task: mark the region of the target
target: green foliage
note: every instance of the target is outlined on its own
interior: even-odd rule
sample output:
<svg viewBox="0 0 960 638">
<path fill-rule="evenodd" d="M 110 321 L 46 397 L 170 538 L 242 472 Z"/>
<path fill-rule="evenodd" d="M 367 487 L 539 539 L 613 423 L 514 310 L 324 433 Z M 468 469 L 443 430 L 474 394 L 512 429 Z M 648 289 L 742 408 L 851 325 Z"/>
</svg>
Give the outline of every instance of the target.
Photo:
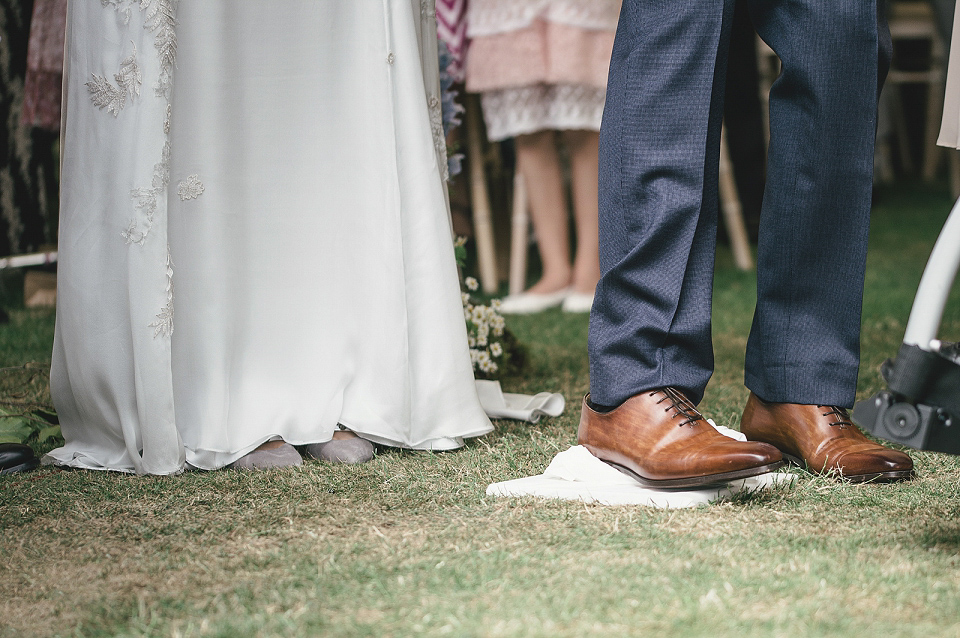
<svg viewBox="0 0 960 638">
<path fill-rule="evenodd" d="M 26 441 L 34 432 L 30 421 L 22 416 L 14 414 L 10 414 L 0 409 L 0 443 L 21 443 Z"/>
<path fill-rule="evenodd" d="M 462 304 L 467 331 L 469 353 L 475 377 L 481 379 L 498 379 L 506 375 L 519 374 L 526 358 L 523 346 L 513 333 L 506 328 L 506 319 L 500 312 L 500 299 L 491 299 L 486 304 L 470 295 L 480 287 L 478 281 L 473 277 L 464 277 L 461 269 L 461 287 L 466 289 L 461 294 Z M 466 239 L 460 236 L 454 243 L 458 264 L 462 267 L 466 257 L 465 245 Z"/>
<path fill-rule="evenodd" d="M 458 237 L 454 245 L 454 252 L 457 265 L 460 269 L 465 268 L 467 256 L 467 250 L 465 244 L 467 238 Z"/>
<path fill-rule="evenodd" d="M 29 443 L 45 444 L 58 442 L 61 437 L 59 422 L 49 395 L 49 366 L 45 364 L 29 363 L 21 366 L 0 369 L 0 442 Z"/>
<path fill-rule="evenodd" d="M 35 443 L 43 445 L 50 443 L 62 442 L 61 428 L 57 421 L 56 415 L 42 410 L 18 412 L 0 408 L 0 443 L 6 442 L 19 443 Z"/>
</svg>

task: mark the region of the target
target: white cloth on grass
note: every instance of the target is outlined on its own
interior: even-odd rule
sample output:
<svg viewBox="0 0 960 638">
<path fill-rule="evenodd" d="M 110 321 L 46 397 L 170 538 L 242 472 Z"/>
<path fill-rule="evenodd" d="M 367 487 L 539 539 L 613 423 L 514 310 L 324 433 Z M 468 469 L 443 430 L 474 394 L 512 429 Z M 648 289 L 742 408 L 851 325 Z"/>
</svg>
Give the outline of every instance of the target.
<svg viewBox="0 0 960 638">
<path fill-rule="evenodd" d="M 543 416 L 556 417 L 563 413 L 565 406 L 565 399 L 560 393 L 541 392 L 534 395 L 529 395 L 503 392 L 499 382 L 495 380 L 476 380 L 476 386 L 480 402 L 488 416 L 494 418 L 506 418 L 525 421 L 536 424 Z"/>
<path fill-rule="evenodd" d="M 48 461 L 70 466 L 158 474 L 178 473 L 186 462 L 205 470 L 225 466 L 271 438 L 298 444 L 328 441 L 339 423 L 378 443 L 420 449 L 451 449 L 492 429 L 478 402 L 469 358 L 443 180 L 446 163 L 440 116 L 436 29 L 431 3 L 414 0 L 239 2 L 231 0 L 70 2 L 67 39 L 58 310 L 51 385 L 67 445 L 50 453 Z"/>
<path fill-rule="evenodd" d="M 548 499 L 572 500 L 605 505 L 639 505 L 662 508 L 686 508 L 710 504 L 744 491 L 753 492 L 779 485 L 790 485 L 796 476 L 786 473 L 768 473 L 727 483 L 694 489 L 657 489 L 643 486 L 635 480 L 595 457 L 584 446 L 575 446 L 556 455 L 543 474 L 491 484 L 486 491 L 486 495 L 498 497 L 519 497 L 530 496 Z M 714 426 L 723 434 L 739 440 L 745 440 L 742 434 L 722 426 Z"/>
</svg>

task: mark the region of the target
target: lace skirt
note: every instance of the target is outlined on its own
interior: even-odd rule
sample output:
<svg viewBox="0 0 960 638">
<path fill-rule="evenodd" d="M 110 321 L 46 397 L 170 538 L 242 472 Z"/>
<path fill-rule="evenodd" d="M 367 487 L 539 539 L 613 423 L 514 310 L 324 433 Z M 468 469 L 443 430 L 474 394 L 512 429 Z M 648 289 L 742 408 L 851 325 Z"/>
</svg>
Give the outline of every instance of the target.
<svg viewBox="0 0 960 638">
<path fill-rule="evenodd" d="M 66 0 L 35 0 L 30 27 L 30 36 L 27 55 L 27 71 L 24 90 L 23 124 L 57 132 L 60 127 L 60 113 L 62 90 L 62 76 L 66 14 Z"/>
<path fill-rule="evenodd" d="M 490 141 L 501 141 L 508 138 L 544 130 L 599 130 L 605 97 L 605 89 L 590 86 L 570 84 L 536 84 L 536 85 L 485 92 L 480 97 L 487 130 L 487 136 Z"/>
</svg>

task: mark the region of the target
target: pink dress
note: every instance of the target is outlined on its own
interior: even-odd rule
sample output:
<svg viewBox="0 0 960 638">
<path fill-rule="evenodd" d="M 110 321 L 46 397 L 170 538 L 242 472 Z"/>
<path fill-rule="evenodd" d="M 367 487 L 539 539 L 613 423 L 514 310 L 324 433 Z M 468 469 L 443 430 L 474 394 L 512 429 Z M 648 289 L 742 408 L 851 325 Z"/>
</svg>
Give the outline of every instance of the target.
<svg viewBox="0 0 960 638">
<path fill-rule="evenodd" d="M 53 131 L 60 130 L 60 111 L 62 91 L 62 79 L 66 14 L 66 0 L 36 0 L 33 9 L 28 49 L 27 73 L 25 83 L 25 92 L 23 112 L 23 124 Z"/>
<path fill-rule="evenodd" d="M 463 82 L 465 78 L 463 63 L 467 48 L 466 25 L 466 0 L 437 0 L 435 9 L 438 28 L 438 36 L 445 44 L 452 58 L 450 64 L 446 70 L 456 82 Z"/>
<path fill-rule="evenodd" d="M 480 93 L 489 140 L 496 141 L 541 130 L 581 129 L 599 130 L 604 100 L 607 75 L 621 0 L 471 0 L 467 13 L 468 35 L 472 40 L 466 62 L 466 89 Z"/>
</svg>

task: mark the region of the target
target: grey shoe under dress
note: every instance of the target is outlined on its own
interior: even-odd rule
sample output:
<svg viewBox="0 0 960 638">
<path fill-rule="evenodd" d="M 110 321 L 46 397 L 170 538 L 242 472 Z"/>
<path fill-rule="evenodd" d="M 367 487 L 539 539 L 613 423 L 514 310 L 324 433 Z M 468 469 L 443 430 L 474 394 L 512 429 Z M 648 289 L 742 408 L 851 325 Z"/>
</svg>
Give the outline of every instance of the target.
<svg viewBox="0 0 960 638">
<path fill-rule="evenodd" d="M 307 445 L 302 448 L 306 456 L 333 463 L 356 464 L 363 463 L 371 460 L 374 455 L 374 446 L 370 441 L 357 437 L 358 438 L 335 439 L 322 443 L 316 443 Z"/>
<path fill-rule="evenodd" d="M 275 448 L 262 450 L 256 449 L 225 467 L 229 468 L 249 470 L 261 470 L 302 465 L 302 457 L 292 445 L 286 443 Z"/>
</svg>

